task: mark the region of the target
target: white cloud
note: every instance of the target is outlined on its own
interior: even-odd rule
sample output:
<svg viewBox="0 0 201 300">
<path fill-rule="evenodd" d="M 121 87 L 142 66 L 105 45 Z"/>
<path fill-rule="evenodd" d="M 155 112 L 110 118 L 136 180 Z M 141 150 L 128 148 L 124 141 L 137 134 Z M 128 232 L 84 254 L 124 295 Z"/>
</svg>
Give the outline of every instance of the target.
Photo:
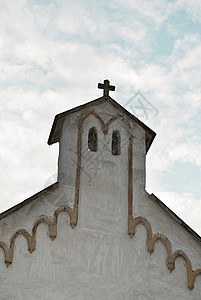
<svg viewBox="0 0 201 300">
<path fill-rule="evenodd" d="M 24 0 L 15 2 L 3 1 L 3 8 L 0 13 L 1 36 L 0 41 L 0 76 L 1 84 L 0 89 L 1 105 L 0 138 L 2 146 L 0 152 L 0 164 L 2 168 L 2 184 L 3 188 L 0 206 L 3 210 L 44 187 L 45 180 L 56 171 L 57 154 L 55 146 L 47 147 L 46 143 L 54 115 L 75 106 L 98 97 L 103 92 L 97 90 L 97 83 L 107 78 L 117 86 L 117 96 L 120 102 L 128 98 L 139 89 L 144 95 L 160 111 L 156 118 L 146 120 L 142 120 L 157 132 L 157 136 L 149 152 L 148 161 L 152 176 L 149 176 L 149 181 L 156 190 L 163 193 L 160 199 L 166 198 L 165 191 L 158 186 L 157 175 L 171 166 L 175 161 L 192 163 L 200 167 L 201 162 L 200 153 L 200 142 L 197 131 L 191 128 L 196 126 L 194 119 L 198 118 L 198 112 L 201 94 L 200 85 L 200 56 L 201 46 L 200 33 L 187 35 L 174 41 L 174 48 L 172 54 L 168 57 L 152 57 L 150 52 L 154 52 L 149 24 L 153 23 L 155 29 L 168 20 L 169 15 L 183 5 L 185 1 L 177 1 L 177 7 L 168 1 L 127 1 L 117 0 L 109 4 L 109 12 L 100 2 L 96 5 L 89 3 L 85 5 L 80 1 L 68 3 L 62 1 L 57 5 L 51 4 L 42 7 Z M 191 202 L 200 207 L 200 202 L 196 202 L 192 195 Z M 172 199 L 179 196 L 167 194 Z M 192 122 L 192 127 L 187 125 Z M 115 98 L 115 92 L 111 95 Z"/>
<path fill-rule="evenodd" d="M 176 9 L 182 9 L 186 11 L 186 13 L 190 14 L 192 17 L 193 21 L 198 22 L 200 22 L 201 18 L 201 4 L 200 0 L 190 0 L 192 1 L 186 0 L 177 0 L 174 5 Z"/>
<path fill-rule="evenodd" d="M 194 164 L 198 166 L 201 166 L 201 145 L 197 142 L 192 143 L 192 141 L 191 141 L 184 143 L 175 145 L 175 146 L 172 150 L 170 147 L 169 152 L 168 150 L 170 160 L 173 161 L 188 162 Z"/>
<path fill-rule="evenodd" d="M 201 198 L 199 199 L 194 198 L 192 194 L 186 193 L 182 194 L 178 194 L 173 192 L 171 192 L 162 191 L 157 193 L 157 195 L 159 199 L 163 199 L 163 202 L 171 209 L 192 228 L 199 234 L 201 234 L 201 226 L 200 222 L 201 208 Z"/>
<path fill-rule="evenodd" d="M 125 8 L 129 8 L 129 12 L 132 11 L 132 13 L 136 13 L 141 17 L 146 18 L 154 24 L 158 26 L 160 26 L 168 17 L 171 12 L 172 8 L 172 4 L 169 2 L 165 0 L 155 0 L 151 1 L 147 0 L 139 0 L 135 1 L 129 0 L 124 1 L 122 0 L 116 0 L 116 2 L 120 4 Z"/>
</svg>

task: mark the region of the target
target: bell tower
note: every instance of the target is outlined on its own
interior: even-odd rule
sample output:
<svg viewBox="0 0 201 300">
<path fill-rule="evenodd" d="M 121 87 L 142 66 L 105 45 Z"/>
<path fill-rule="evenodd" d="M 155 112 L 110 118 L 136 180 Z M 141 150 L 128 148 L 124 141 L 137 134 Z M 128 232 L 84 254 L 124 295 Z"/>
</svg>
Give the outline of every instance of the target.
<svg viewBox="0 0 201 300">
<path fill-rule="evenodd" d="M 48 142 L 50 144 L 57 142 L 60 144 L 58 164 L 58 181 L 62 184 L 64 189 L 72 189 L 71 197 L 67 199 L 66 207 L 70 214 L 72 227 L 79 226 L 87 230 L 93 230 L 94 225 L 101 233 L 108 231 L 114 232 L 118 229 L 119 232 L 132 234 L 131 226 L 134 212 L 134 208 L 135 198 L 139 196 L 145 190 L 145 156 L 155 136 L 154 132 L 126 110 L 109 96 L 109 91 L 114 91 L 115 87 L 110 84 L 109 80 L 104 80 L 104 83 L 99 83 L 98 88 L 103 89 L 103 96 L 95 100 L 58 115 L 55 118 Z"/>
</svg>

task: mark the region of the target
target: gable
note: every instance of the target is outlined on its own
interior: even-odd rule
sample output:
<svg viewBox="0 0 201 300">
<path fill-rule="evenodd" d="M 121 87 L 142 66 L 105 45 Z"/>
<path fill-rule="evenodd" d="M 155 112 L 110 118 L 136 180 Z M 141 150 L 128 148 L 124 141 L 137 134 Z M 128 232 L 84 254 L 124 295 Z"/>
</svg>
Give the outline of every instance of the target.
<svg viewBox="0 0 201 300">
<path fill-rule="evenodd" d="M 147 126 L 118 103 L 113 99 L 111 97 L 107 97 L 107 99 L 104 98 L 106 97 L 102 97 L 75 108 L 57 115 L 55 117 L 52 127 L 48 141 L 49 146 L 50 145 L 59 141 L 64 120 L 70 115 L 78 112 L 80 114 L 84 112 L 93 110 L 97 108 L 100 104 L 104 104 L 109 103 L 117 110 L 116 114 L 117 113 L 123 114 L 131 123 L 137 124 L 146 131 L 146 152 L 148 151 L 156 135 L 154 131 L 153 131 Z"/>
<path fill-rule="evenodd" d="M 52 287 L 61 293 L 55 296 L 61 298 L 65 295 L 70 295 L 76 299 L 86 289 L 87 296 L 102 299 L 102 294 L 121 299 L 125 294 L 125 299 L 146 295 L 147 299 L 153 299 L 159 297 L 166 299 L 178 299 L 181 294 L 183 299 L 193 300 L 198 298 L 200 294 L 201 254 L 200 237 L 153 195 L 149 195 L 145 189 L 145 156 L 153 140 L 155 133 L 109 97 L 102 97 L 87 104 L 56 116 L 49 138 L 49 144 L 60 141 L 58 168 L 58 182 L 0 215 L 0 223 L 1 233 L 0 246 L 7 267 L 10 266 L 7 273 L 2 260 L 0 263 L 3 271 L 2 276 L 4 282 L 12 282 L 12 287 L 9 291 L 3 287 L 8 299 L 15 289 L 20 293 L 28 283 L 26 273 L 33 283 L 30 288 L 32 292 L 37 287 L 41 295 L 44 291 L 44 284 L 48 285 L 48 297 L 52 296 Z M 113 135 L 118 131 L 117 138 L 125 142 L 116 156 L 112 148 Z M 97 140 L 95 146 L 90 148 L 88 142 L 90 130 L 94 128 Z M 91 281 L 95 287 L 101 285 L 97 293 L 91 289 Z M 42 285 L 38 286 L 34 275 L 38 274 Z M 126 282 L 125 286 L 121 286 L 121 282 Z M 14 274 L 20 274 L 16 279 Z M 87 284 L 86 278 L 91 279 Z M 103 294 L 107 282 L 108 286 Z M 97 167 L 100 160 L 101 166 Z"/>
</svg>

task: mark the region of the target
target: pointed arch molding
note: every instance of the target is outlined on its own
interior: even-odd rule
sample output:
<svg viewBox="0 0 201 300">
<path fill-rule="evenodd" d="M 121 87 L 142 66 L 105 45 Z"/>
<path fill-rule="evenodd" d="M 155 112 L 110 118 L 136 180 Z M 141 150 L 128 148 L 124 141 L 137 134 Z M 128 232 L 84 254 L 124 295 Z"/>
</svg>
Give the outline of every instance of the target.
<svg viewBox="0 0 201 300">
<path fill-rule="evenodd" d="M 188 287 L 191 291 L 194 287 L 194 284 L 196 276 L 200 274 L 201 274 L 201 269 L 192 270 L 192 265 L 190 260 L 186 254 L 181 250 L 178 250 L 174 252 L 172 250 L 172 246 L 170 241 L 164 234 L 158 233 L 154 234 L 153 235 L 151 226 L 147 219 L 146 219 L 142 217 L 138 217 L 134 219 L 132 218 L 130 221 L 130 228 L 132 232 L 130 235 L 132 237 L 134 236 L 136 227 L 138 224 L 142 224 L 146 228 L 147 234 L 147 250 L 150 254 L 151 255 L 154 251 L 154 246 L 156 242 L 156 241 L 160 240 L 166 246 L 167 250 L 167 266 L 170 272 L 174 271 L 175 265 L 175 261 L 177 257 L 182 257 L 185 261 L 187 266 L 188 286 Z"/>
<path fill-rule="evenodd" d="M 173 254 L 171 244 L 169 240 L 165 235 L 158 233 L 153 235 L 151 226 L 147 219 L 140 217 L 133 219 L 133 147 L 133 139 L 131 126 L 129 122 L 125 119 L 123 115 L 118 114 L 112 117 L 106 124 L 101 117 L 93 110 L 82 115 L 78 123 L 77 152 L 76 185 L 75 199 L 73 209 L 68 206 L 68 205 L 60 207 L 54 212 L 53 219 L 46 216 L 42 216 L 35 221 L 31 233 L 24 229 L 19 229 L 10 237 L 10 245 L 0 241 L 0 246 L 3 250 L 5 255 L 5 262 L 7 267 L 12 263 L 14 254 L 15 242 L 18 236 L 22 235 L 27 240 L 28 246 L 28 251 L 31 253 L 36 249 L 36 233 L 38 225 L 42 223 L 47 223 L 49 230 L 49 237 L 53 240 L 56 238 L 57 234 L 58 217 L 61 212 L 67 212 L 70 218 L 70 223 L 73 229 L 77 224 L 78 218 L 79 196 L 80 179 L 81 169 L 81 159 L 82 141 L 83 123 L 91 114 L 100 122 L 101 128 L 104 134 L 107 134 L 110 126 L 115 120 L 119 119 L 127 126 L 129 134 L 128 153 L 128 233 L 132 239 L 135 234 L 136 225 L 141 224 L 146 228 L 147 234 L 147 249 L 150 254 L 153 254 L 155 242 L 159 240 L 163 242 L 167 248 L 168 258 L 168 269 L 172 272 L 175 267 L 175 259 L 180 256 L 186 261 L 188 277 L 188 287 L 191 291 L 194 287 L 195 278 L 201 273 L 201 268 L 193 271 L 191 262 L 186 254 L 181 250 L 175 251 Z"/>
<path fill-rule="evenodd" d="M 163 242 L 167 249 L 167 266 L 171 273 L 175 267 L 175 261 L 177 257 L 181 257 L 185 260 L 187 267 L 188 287 L 191 291 L 194 287 L 195 278 L 201 274 L 201 268 L 193 271 L 191 262 L 187 255 L 181 250 L 175 251 L 173 254 L 172 250 L 172 246 L 170 240 L 164 235 L 160 233 L 153 234 L 151 226 L 148 220 L 140 216 L 132 220 L 132 230 L 131 239 L 135 234 L 135 230 L 137 225 L 142 224 L 146 228 L 147 234 L 147 250 L 151 255 L 154 251 L 154 247 L 155 243 L 159 240 Z M 22 235 L 27 241 L 28 246 L 28 250 L 31 254 L 36 248 L 36 235 L 37 227 L 42 223 L 47 223 L 49 230 L 49 236 L 52 241 L 57 237 L 57 231 L 58 217 L 61 212 L 67 212 L 71 218 L 71 212 L 68 206 L 64 206 L 57 209 L 54 213 L 53 218 L 50 218 L 46 216 L 43 216 L 36 220 L 32 228 L 31 235 L 26 229 L 20 229 L 15 232 L 11 237 L 9 247 L 5 242 L 0 242 L 0 246 L 3 250 L 5 255 L 5 262 L 8 268 L 10 264 L 12 264 L 15 246 L 15 242 L 18 236 Z"/>
<path fill-rule="evenodd" d="M 82 141 L 83 125 L 85 120 L 90 116 L 94 116 L 99 122 L 101 126 L 101 129 L 104 134 L 107 134 L 110 126 L 113 122 L 119 119 L 127 128 L 129 134 L 128 157 L 128 214 L 130 218 L 132 216 L 133 206 L 133 185 L 132 180 L 133 176 L 132 176 L 133 154 L 133 141 L 132 128 L 130 124 L 124 116 L 120 114 L 117 114 L 113 116 L 106 122 L 105 123 L 99 114 L 98 114 L 94 111 L 87 111 L 86 113 L 82 114 L 78 122 L 77 148 L 77 159 L 76 178 L 76 182 L 75 184 L 76 188 L 74 205 L 72 218 L 71 223 L 72 227 L 75 227 L 77 225 L 78 217 L 79 197 L 80 183 L 81 167 L 82 159 L 81 155 L 82 149 Z"/>
</svg>

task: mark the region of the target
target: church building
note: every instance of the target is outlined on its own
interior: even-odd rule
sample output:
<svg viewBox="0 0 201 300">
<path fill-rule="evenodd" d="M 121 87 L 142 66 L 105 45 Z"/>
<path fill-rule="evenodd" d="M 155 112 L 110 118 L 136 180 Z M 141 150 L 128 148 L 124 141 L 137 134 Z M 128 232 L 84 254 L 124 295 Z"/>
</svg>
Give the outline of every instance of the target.
<svg viewBox="0 0 201 300">
<path fill-rule="evenodd" d="M 0 214 L 0 300 L 7 300 L 93 300 L 197 300 L 201 299 L 201 237 L 195 232 L 160 200 L 154 194 L 150 194 L 145 190 L 146 155 L 155 137 L 155 132 L 148 127 L 109 96 L 115 87 L 107 80 L 97 86 L 103 90 L 103 96 L 95 100 L 56 115 L 48 140 L 49 146 L 59 141 L 58 170 L 57 182 L 15 206 Z"/>
</svg>

